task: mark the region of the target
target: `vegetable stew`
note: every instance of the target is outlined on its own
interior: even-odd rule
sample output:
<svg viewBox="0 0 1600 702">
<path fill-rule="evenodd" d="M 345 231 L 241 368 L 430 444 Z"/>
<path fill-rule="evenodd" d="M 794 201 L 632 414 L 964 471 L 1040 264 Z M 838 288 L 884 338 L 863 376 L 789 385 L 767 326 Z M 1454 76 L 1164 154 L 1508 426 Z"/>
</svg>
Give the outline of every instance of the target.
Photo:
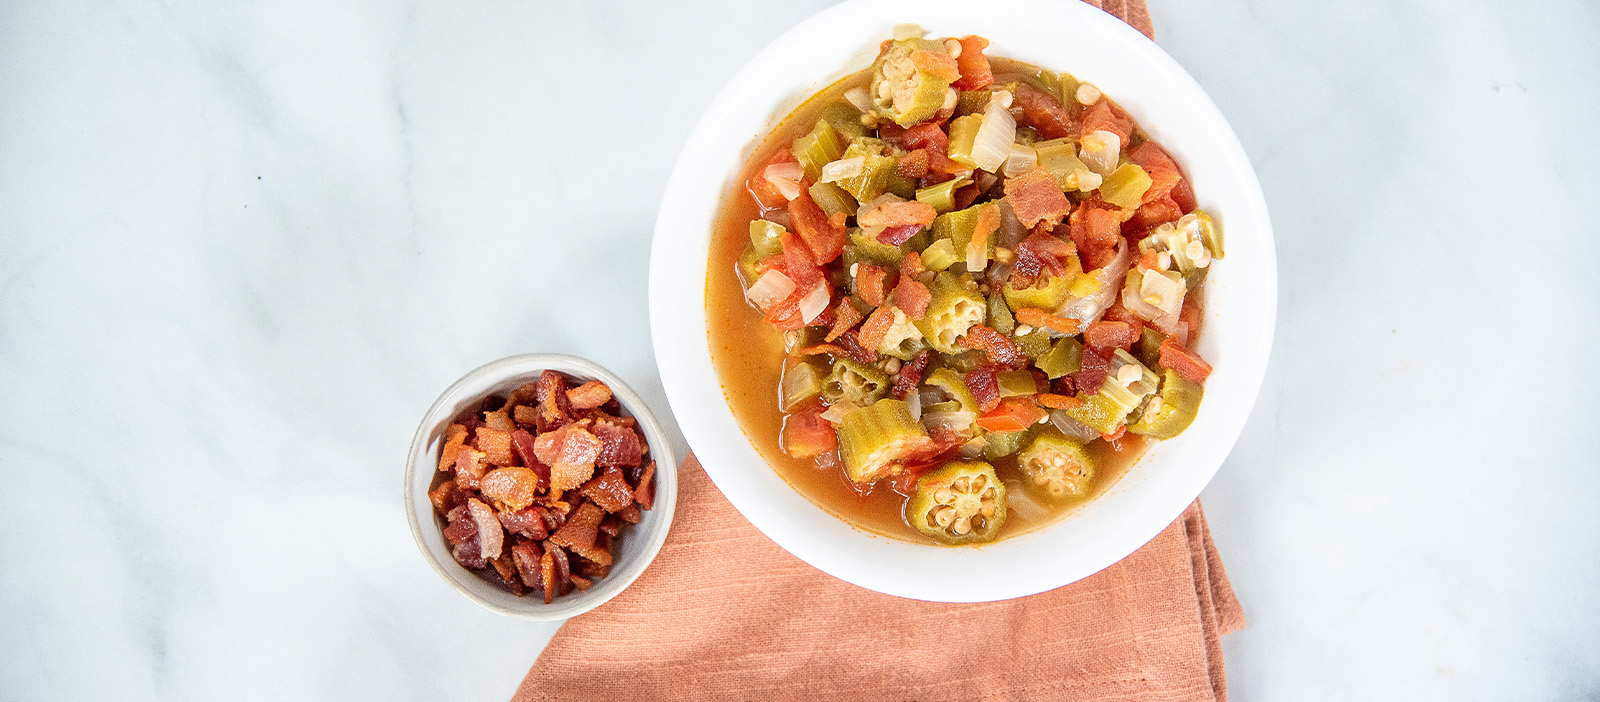
<svg viewBox="0 0 1600 702">
<path fill-rule="evenodd" d="M 987 56 L 983 37 L 928 39 L 914 25 L 901 25 L 871 67 L 823 90 L 789 115 L 755 152 L 720 212 L 711 252 L 707 302 L 713 360 L 734 413 L 770 464 L 803 495 L 853 525 L 896 538 L 951 545 L 987 542 L 1047 524 L 1105 488 L 1153 442 L 1178 436 L 1195 418 L 1211 366 L 1195 352 L 1206 273 L 1224 254 L 1221 235 L 1174 158 L 1094 85 L 1023 63 Z"/>
</svg>

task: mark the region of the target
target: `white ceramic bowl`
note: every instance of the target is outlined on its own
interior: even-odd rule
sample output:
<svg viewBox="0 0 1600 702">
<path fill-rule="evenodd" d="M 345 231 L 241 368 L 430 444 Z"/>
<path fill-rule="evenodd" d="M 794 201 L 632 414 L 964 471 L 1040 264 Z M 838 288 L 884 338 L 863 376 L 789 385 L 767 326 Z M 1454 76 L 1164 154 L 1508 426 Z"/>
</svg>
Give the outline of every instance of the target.
<svg viewBox="0 0 1600 702">
<path fill-rule="evenodd" d="M 836 577 L 879 592 L 932 601 L 990 601 L 1038 593 L 1079 580 L 1127 556 L 1166 527 L 1196 498 L 1225 459 L 1247 420 L 1266 368 L 1275 318 L 1276 271 L 1270 222 L 1257 179 L 1238 140 L 1212 101 L 1180 66 L 1146 37 L 1101 10 L 1070 0 L 927 0 L 916 2 L 856 0 L 820 12 L 780 37 L 735 76 L 708 108 L 685 146 L 663 196 L 652 254 L 650 302 L 654 344 L 664 386 L 683 433 L 711 478 L 747 519 L 784 549 Z M 1218 219 L 1226 238 L 1227 257 L 1209 273 L 1203 337 L 1197 350 L 1215 366 L 1198 417 L 1183 436 L 1156 445 L 1105 493 L 1049 527 L 977 548 L 944 548 L 893 540 L 859 531 L 807 500 L 766 465 L 731 413 L 711 361 L 707 339 L 705 285 L 710 238 L 720 202 L 762 137 L 804 99 L 849 74 L 867 67 L 896 23 L 918 22 L 931 37 L 981 35 L 992 41 L 988 53 L 1071 73 L 1102 88 L 1173 154 L 1192 179 L 1200 205 Z M 718 300 L 719 305 L 744 304 L 738 300 Z"/>
<path fill-rule="evenodd" d="M 644 401 L 615 375 L 587 359 L 559 354 L 527 354 L 500 359 L 472 370 L 445 390 L 426 413 L 411 444 L 405 476 L 404 498 L 410 527 L 420 552 L 438 574 L 456 590 L 483 607 L 505 615 L 544 620 L 566 619 L 594 608 L 620 593 L 642 573 L 659 551 L 665 539 L 674 514 L 677 493 L 677 465 L 669 441 Z M 465 409 L 492 394 L 505 395 L 522 384 L 532 382 L 546 369 L 560 371 L 581 381 L 600 380 L 610 388 L 626 416 L 634 416 L 649 446 L 648 459 L 656 461 L 656 498 L 652 509 L 643 511 L 641 521 L 622 530 L 620 550 L 609 574 L 587 590 L 570 592 L 547 605 L 538 593 L 518 597 L 455 562 L 442 533 L 443 521 L 435 515 L 427 493 L 434 476 L 446 426 Z"/>
</svg>

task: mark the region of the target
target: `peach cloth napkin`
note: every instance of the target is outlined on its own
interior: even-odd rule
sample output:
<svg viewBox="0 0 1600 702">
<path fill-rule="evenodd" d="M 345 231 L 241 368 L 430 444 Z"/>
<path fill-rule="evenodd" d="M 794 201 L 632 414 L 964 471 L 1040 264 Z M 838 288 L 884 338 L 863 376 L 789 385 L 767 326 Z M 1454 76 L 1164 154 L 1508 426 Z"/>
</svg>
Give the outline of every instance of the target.
<svg viewBox="0 0 1600 702">
<path fill-rule="evenodd" d="M 886 596 L 837 580 L 788 554 L 749 524 L 714 486 L 692 455 L 681 468 L 680 509 L 663 548 L 652 566 L 626 591 L 598 609 L 569 621 L 557 632 L 520 685 L 512 701 L 675 699 L 714 700 L 973 700 L 1049 699 L 1226 701 L 1227 697 L 1220 637 L 1246 625 L 1197 501 L 1153 540 L 1123 560 L 1084 580 L 1036 596 L 983 604 L 930 603 Z M 1086 0 L 1152 37 L 1154 31 L 1143 0 Z"/>
</svg>

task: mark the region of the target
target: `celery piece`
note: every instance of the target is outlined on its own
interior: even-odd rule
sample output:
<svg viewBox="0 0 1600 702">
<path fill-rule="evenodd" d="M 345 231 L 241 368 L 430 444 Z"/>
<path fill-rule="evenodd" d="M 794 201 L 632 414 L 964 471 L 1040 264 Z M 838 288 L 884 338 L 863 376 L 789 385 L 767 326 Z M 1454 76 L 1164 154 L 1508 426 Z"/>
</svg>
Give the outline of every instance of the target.
<svg viewBox="0 0 1600 702">
<path fill-rule="evenodd" d="M 883 194 L 888 186 L 891 175 L 896 175 L 894 171 L 896 159 L 885 153 L 886 148 L 880 140 L 869 138 L 854 139 L 841 158 L 853 158 L 859 156 L 864 159 L 862 170 L 858 175 L 838 181 L 838 185 L 861 203 L 867 203 Z"/>
<path fill-rule="evenodd" d="M 961 117 L 974 114 L 982 114 L 987 105 L 990 98 L 993 93 L 987 90 L 960 91 L 953 117 Z"/>
<path fill-rule="evenodd" d="M 849 232 L 851 244 L 857 248 L 863 260 L 881 266 L 897 266 L 903 261 L 905 254 L 925 248 L 931 236 L 926 230 L 919 232 L 906 242 L 898 246 L 880 242 L 859 228 L 852 228 Z"/>
<path fill-rule="evenodd" d="M 849 216 L 854 216 L 858 207 L 857 203 L 851 195 L 835 183 L 827 182 L 816 182 L 809 187 L 808 191 L 813 201 L 828 215 L 842 212 Z"/>
<path fill-rule="evenodd" d="M 1122 209 L 1134 209 L 1139 205 L 1142 198 L 1153 182 L 1151 178 L 1138 164 L 1125 163 L 1105 177 L 1099 189 L 1102 199 Z"/>
<path fill-rule="evenodd" d="M 894 464 L 911 452 L 928 444 L 926 431 L 912 416 L 906 402 L 893 399 L 882 399 L 868 406 L 858 408 L 847 413 L 838 427 L 838 434 L 840 455 L 849 479 L 859 484 L 871 483 L 890 474 Z"/>
<path fill-rule="evenodd" d="M 1127 384 L 1128 389 L 1133 393 L 1142 397 L 1155 393 L 1159 386 L 1160 378 L 1153 371 L 1142 364 L 1127 350 L 1117 349 L 1111 357 L 1111 375 L 1115 378 L 1123 366 L 1134 366 L 1139 372 L 1138 380 Z"/>
<path fill-rule="evenodd" d="M 1186 380 L 1170 369 L 1163 369 L 1159 401 L 1152 400 L 1144 413 L 1134 422 L 1128 425 L 1128 431 L 1162 440 L 1176 437 L 1189 427 L 1197 414 L 1204 391 L 1203 385 Z"/>
<path fill-rule="evenodd" d="M 846 138 L 860 137 L 866 135 L 866 127 L 861 123 L 862 112 L 843 99 L 831 102 L 822 110 L 820 117 Z"/>
<path fill-rule="evenodd" d="M 1186 216 L 1195 216 L 1199 230 L 1200 239 L 1212 257 L 1216 259 L 1222 259 L 1225 255 L 1222 232 L 1210 215 L 1204 211 L 1198 209 Z"/>
<path fill-rule="evenodd" d="M 1018 348 L 1037 363 L 1052 350 L 1051 343 L 1052 339 L 1044 329 L 1036 329 L 1030 333 L 1014 337 L 1013 341 Z"/>
<path fill-rule="evenodd" d="M 922 262 L 925 268 L 937 272 L 943 271 L 956 263 L 965 259 L 956 255 L 951 240 L 947 238 L 942 238 L 936 240 L 921 252 Z"/>
<path fill-rule="evenodd" d="M 984 450 L 985 459 L 992 461 L 1017 453 L 1034 433 L 1034 426 L 1022 430 L 1000 433 L 991 432 L 984 435 L 987 441 Z"/>
<path fill-rule="evenodd" d="M 933 236 L 937 238 L 950 238 L 957 261 L 965 261 L 968 247 L 975 232 L 977 219 L 983 208 L 999 206 L 991 202 L 971 206 L 965 209 L 944 214 L 936 218 L 932 228 Z M 984 256 L 985 261 L 993 257 L 996 236 L 990 234 Z"/>
<path fill-rule="evenodd" d="M 1080 371 L 1083 348 L 1082 344 L 1074 337 L 1066 337 L 1057 341 L 1048 354 L 1039 361 L 1038 365 L 1048 378 L 1052 380 Z"/>
<path fill-rule="evenodd" d="M 1003 294 L 997 293 L 991 293 L 988 299 L 988 326 L 1005 335 L 1009 335 L 1014 331 L 1015 322 L 1010 310 L 1004 299 Z"/>
<path fill-rule="evenodd" d="M 1039 390 L 1032 372 L 1025 370 L 1009 370 L 1000 372 L 997 376 L 1000 397 L 1026 396 L 1038 394 Z"/>
<path fill-rule="evenodd" d="M 1141 336 L 1134 348 L 1134 356 L 1148 368 L 1156 368 L 1159 364 L 1159 348 L 1165 337 L 1160 333 L 1149 327 L 1145 327 L 1141 332 Z"/>
<path fill-rule="evenodd" d="M 978 403 L 970 390 L 956 371 L 950 368 L 940 368 L 927 376 L 923 383 L 942 389 L 959 403 L 962 409 L 978 415 L 979 411 Z"/>
<path fill-rule="evenodd" d="M 753 248 L 760 256 L 771 256 L 782 252 L 781 235 L 786 231 L 784 227 L 776 223 L 762 219 L 755 219 L 750 222 L 749 229 L 749 236 Z"/>
<path fill-rule="evenodd" d="M 915 194 L 915 199 L 928 204 L 933 207 L 936 212 L 942 214 L 955 210 L 954 193 L 956 189 L 971 183 L 971 179 L 963 178 L 955 179 L 917 190 Z"/>
<path fill-rule="evenodd" d="M 1079 191 L 1074 178 L 1069 181 L 1069 176 L 1079 169 L 1088 169 L 1078 155 L 1076 143 L 1069 139 L 1061 138 L 1035 144 L 1038 165 L 1051 173 L 1064 191 Z"/>
<path fill-rule="evenodd" d="M 1053 313 L 1070 298 L 1073 276 L 1055 276 L 1045 275 L 1031 287 L 1020 289 L 1014 288 L 1009 283 L 1002 288 L 1002 293 L 1009 306 L 1014 310 L 1026 307 L 1038 309 Z"/>
<path fill-rule="evenodd" d="M 877 368 L 848 359 L 841 358 L 834 361 L 832 370 L 822 383 L 820 391 L 823 397 L 831 405 L 843 405 L 861 407 L 868 405 L 886 395 L 891 382 L 886 374 Z"/>
<path fill-rule="evenodd" d="M 754 248 L 746 248 L 739 261 L 737 268 L 743 286 L 746 290 L 760 278 L 759 264 L 764 257 Z"/>
<path fill-rule="evenodd" d="M 1072 106 L 1076 104 L 1076 93 L 1081 84 L 1079 80 L 1069 72 L 1061 72 L 1058 76 L 1060 88 L 1060 92 L 1059 96 L 1062 103 L 1070 111 Z"/>
<path fill-rule="evenodd" d="M 1027 81 L 1034 87 L 1038 88 L 1047 95 L 1055 96 L 1060 95 L 1061 87 L 1060 75 L 1054 72 L 1042 69 L 1037 70 L 1026 76 Z"/>
<path fill-rule="evenodd" d="M 967 276 L 959 276 L 945 271 L 937 273 L 929 285 L 930 299 L 925 315 L 915 323 L 930 345 L 941 353 L 949 354 L 958 353 L 963 350 L 956 345 L 956 340 L 967 333 L 972 326 L 983 321 L 986 310 L 985 299 L 978 293 L 976 284 Z"/>
<path fill-rule="evenodd" d="M 934 403 L 923 407 L 923 414 L 960 411 L 964 408 L 958 401 L 952 400 Z"/>
<path fill-rule="evenodd" d="M 943 107 L 950 81 L 925 71 L 918 70 L 910 57 L 914 51 L 923 50 L 938 53 L 947 53 L 942 43 L 922 38 L 912 38 L 893 42 L 875 61 L 869 90 L 879 114 L 892 120 L 902 127 L 909 127 L 928 119 Z"/>
<path fill-rule="evenodd" d="M 947 154 L 950 159 L 971 168 L 977 168 L 977 163 L 973 158 L 972 152 L 976 137 L 982 122 L 982 116 L 974 114 L 956 118 L 950 122 L 950 134 L 947 149 Z"/>
<path fill-rule="evenodd" d="M 1102 434 L 1112 434 L 1123 425 L 1127 414 L 1142 402 L 1142 397 L 1134 394 L 1117 382 L 1114 377 L 1108 377 L 1103 383 L 1099 391 L 1092 395 L 1080 396 L 1080 404 L 1064 410 L 1070 417 Z"/>
<path fill-rule="evenodd" d="M 806 178 L 815 183 L 819 178 L 824 165 L 840 158 L 844 149 L 844 145 L 835 129 L 825 120 L 819 119 L 810 132 L 794 140 L 791 147 L 796 160 L 802 165 Z"/>
<path fill-rule="evenodd" d="M 1039 433 L 1017 458 L 1017 467 L 1033 486 L 1040 489 L 1051 498 L 1059 500 L 1087 495 L 1094 472 L 1093 461 L 1080 444 L 1053 427 L 1047 427 Z"/>
<path fill-rule="evenodd" d="M 885 191 L 893 194 L 905 200 L 915 199 L 917 188 L 917 181 L 900 175 L 895 171 L 891 171 L 886 180 Z"/>
<path fill-rule="evenodd" d="M 787 411 L 821 392 L 824 384 L 823 373 L 815 363 L 804 361 L 789 366 L 784 372 L 780 383 L 781 391 L 781 410 Z"/>
</svg>

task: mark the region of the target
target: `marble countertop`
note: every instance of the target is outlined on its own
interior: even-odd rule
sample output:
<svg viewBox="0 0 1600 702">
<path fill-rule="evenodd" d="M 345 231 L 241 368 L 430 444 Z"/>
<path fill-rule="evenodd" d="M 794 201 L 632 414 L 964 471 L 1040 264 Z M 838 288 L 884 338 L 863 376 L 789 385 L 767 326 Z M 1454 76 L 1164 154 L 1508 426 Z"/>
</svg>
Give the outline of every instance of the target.
<svg viewBox="0 0 1600 702">
<path fill-rule="evenodd" d="M 417 556 L 399 504 L 402 462 L 415 422 L 442 388 L 472 366 L 534 349 L 581 354 L 613 369 L 667 414 L 647 333 L 646 264 L 661 185 L 701 108 L 748 57 L 826 2 L 607 5 L 574 3 L 65 2 L 17 1 L 0 8 L 0 597 L 0 699 L 506 699 L 556 627 L 494 616 L 448 589 Z M 1549 1 L 1537 13 L 1495 0 L 1295 3 L 1152 0 L 1158 41 L 1194 74 L 1230 119 L 1258 170 L 1276 226 L 1282 296 L 1272 365 L 1251 423 L 1203 500 L 1251 627 L 1224 640 L 1234 699 L 1591 699 L 1600 692 L 1600 382 L 1591 357 L 1600 343 L 1593 201 L 1600 188 L 1600 7 L 1586 0 Z"/>
</svg>

